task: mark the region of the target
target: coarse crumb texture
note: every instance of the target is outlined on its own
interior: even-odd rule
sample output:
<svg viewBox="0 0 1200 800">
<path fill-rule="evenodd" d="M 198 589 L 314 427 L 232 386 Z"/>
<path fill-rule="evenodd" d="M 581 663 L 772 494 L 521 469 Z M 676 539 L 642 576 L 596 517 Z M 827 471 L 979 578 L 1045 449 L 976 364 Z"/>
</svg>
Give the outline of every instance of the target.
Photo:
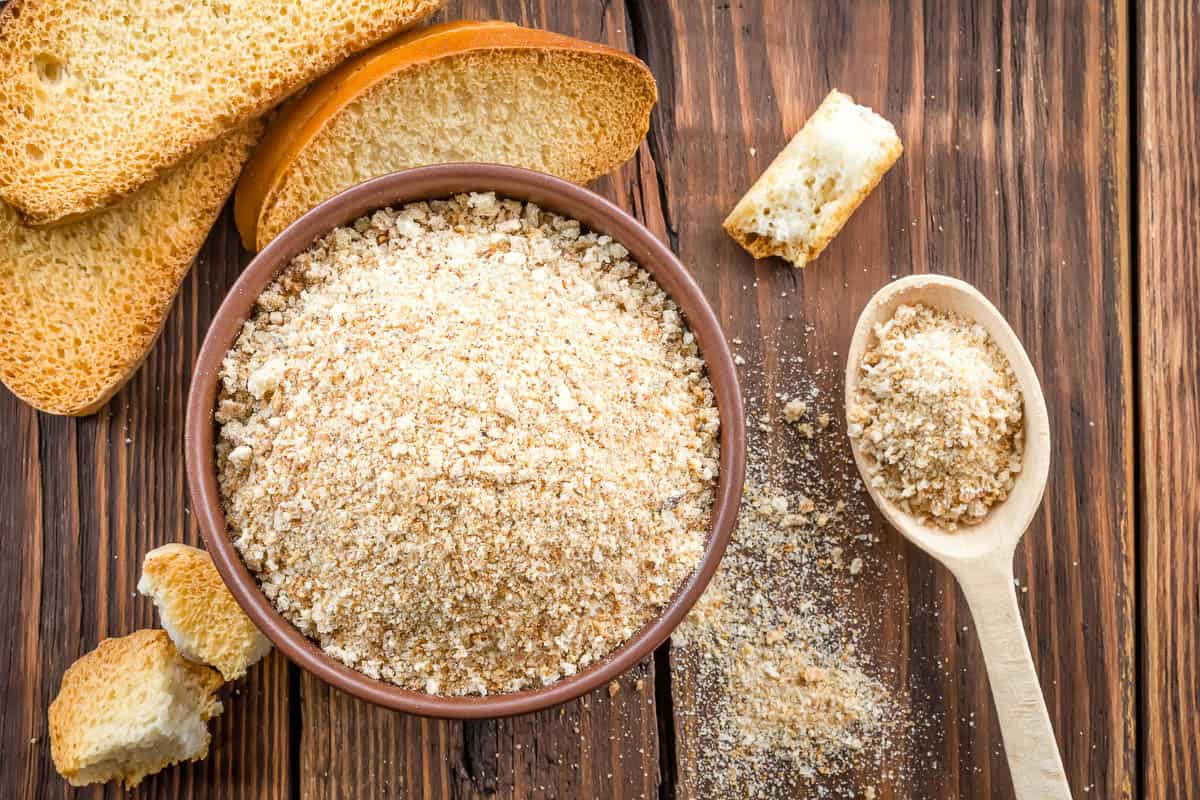
<svg viewBox="0 0 1200 800">
<path fill-rule="evenodd" d="M 992 506 L 1008 497 L 1023 463 L 1023 398 L 1010 364 L 982 326 L 955 314 L 918 303 L 898 307 L 891 319 L 876 325 L 874 343 L 863 355 L 857 397 L 848 414 L 848 433 L 871 460 L 871 486 L 909 513 L 951 531 L 981 521 Z"/>
<path fill-rule="evenodd" d="M 837 424 L 841 417 L 829 400 L 841 392 L 819 390 L 842 373 L 814 366 L 803 356 L 783 355 L 777 367 L 788 392 L 766 398 L 758 394 L 761 377 L 756 363 L 743 368 L 748 417 L 748 480 L 735 534 L 713 582 L 672 638 L 671 671 L 679 693 L 674 704 L 679 749 L 696 755 L 682 762 L 680 780 L 690 796 L 774 799 L 796 797 L 872 797 L 877 784 L 904 785 L 907 768 L 905 757 L 917 727 L 937 718 L 930 708 L 914 719 L 902 675 L 880 665 L 877 643 L 890 623 L 877 599 L 886 579 L 873 551 L 879 541 L 871 532 L 870 504 Z"/>
<path fill-rule="evenodd" d="M 354 52 L 367 47 L 437 11 L 443 0 L 211 0 L 167 3 L 160 0 L 43 0 L 9 3 L 0 12 L 0 196 L 38 225 L 97 210 L 136 190 L 207 143 L 258 116 Z"/>
<path fill-rule="evenodd" d="M 54 767 L 75 786 L 122 779 L 128 789 L 139 784 L 143 777 L 179 761 L 204 759 L 211 741 L 206 722 L 223 711 L 216 694 L 223 681 L 213 669 L 183 659 L 163 630 L 140 630 L 128 636 L 103 640 L 94 651 L 84 654 L 64 672 L 60 690 L 47 711 Z"/>
<path fill-rule="evenodd" d="M 551 683 L 604 658 L 660 610 L 698 563 L 709 524 L 717 470 L 718 414 L 696 343 L 675 305 L 621 245 L 529 204 L 476 194 L 382 211 L 331 233 L 295 260 L 264 293 L 224 364 L 217 417 L 219 481 L 232 539 L 278 610 L 337 659 L 367 674 L 415 690 L 451 695 L 507 692 Z"/>
</svg>

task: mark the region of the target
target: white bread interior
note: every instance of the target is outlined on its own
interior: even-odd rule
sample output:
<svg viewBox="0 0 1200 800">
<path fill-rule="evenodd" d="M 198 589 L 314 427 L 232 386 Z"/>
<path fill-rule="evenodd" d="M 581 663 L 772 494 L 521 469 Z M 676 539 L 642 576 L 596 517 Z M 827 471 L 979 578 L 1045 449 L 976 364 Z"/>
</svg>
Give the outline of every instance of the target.
<svg viewBox="0 0 1200 800">
<path fill-rule="evenodd" d="M 724 220 L 725 230 L 756 258 L 780 256 L 799 268 L 816 259 L 900 155 L 903 148 L 892 124 L 865 106 L 856 105 L 851 97 L 835 90 L 830 92 L 813 115 Z"/>
<path fill-rule="evenodd" d="M 173 542 L 146 553 L 138 591 L 152 598 L 161 622 L 174 644 L 185 657 L 215 667 L 227 681 L 242 677 L 249 667 L 267 655 L 272 644 L 253 624 L 239 606 L 220 577 L 208 552 Z"/>
</svg>

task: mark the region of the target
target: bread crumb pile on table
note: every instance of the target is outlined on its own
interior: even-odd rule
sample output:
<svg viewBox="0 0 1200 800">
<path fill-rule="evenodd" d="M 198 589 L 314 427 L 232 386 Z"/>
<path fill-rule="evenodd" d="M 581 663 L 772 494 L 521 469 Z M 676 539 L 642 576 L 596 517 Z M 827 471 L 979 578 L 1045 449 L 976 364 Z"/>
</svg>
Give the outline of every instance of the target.
<svg viewBox="0 0 1200 800">
<path fill-rule="evenodd" d="M 232 539 L 277 609 L 334 657 L 364 673 L 412 689 L 446 695 L 505 692 L 555 682 L 606 656 L 659 611 L 698 563 L 709 524 L 718 464 L 718 414 L 698 348 L 677 307 L 619 244 L 531 205 L 475 193 L 376 213 L 327 236 L 299 257 L 268 287 L 223 365 L 218 452 L 219 481 Z"/>
<path fill-rule="evenodd" d="M 844 462 L 841 432 L 834 430 L 827 394 L 818 392 L 805 364 L 785 366 L 793 394 L 777 397 L 777 414 L 767 413 L 769 403 L 748 389 L 748 482 L 734 538 L 709 589 L 673 636 L 671 657 L 676 689 L 690 698 L 674 707 L 684 718 L 685 746 L 697 761 L 683 777 L 694 796 L 765 798 L 801 796 L 810 788 L 830 796 L 862 797 L 861 788 L 840 778 L 849 773 L 892 781 L 899 766 L 887 757 L 912 730 L 905 699 L 860 646 L 871 623 L 855 610 L 862 583 L 881 579 L 869 553 L 874 544 L 865 496 L 851 465 Z"/>
<path fill-rule="evenodd" d="M 874 343 L 863 355 L 857 402 L 848 410 L 849 434 L 872 461 L 872 486 L 906 511 L 949 530 L 979 522 L 995 504 L 1006 499 L 1020 470 L 1023 450 L 1023 398 L 1010 364 L 982 326 L 951 313 L 919 303 L 899 306 L 891 319 L 876 326 Z"/>
<path fill-rule="evenodd" d="M 784 797 L 798 782 L 841 773 L 881 759 L 883 747 L 900 727 L 900 708 L 857 649 L 852 623 L 826 604 L 830 596 L 827 584 L 834 572 L 858 575 L 821 533 L 815 519 L 826 512 L 798 513 L 797 500 L 771 487 L 750 487 L 731 549 L 713 583 L 673 638 L 678 658 L 692 665 L 701 697 L 696 721 L 703 741 L 696 770 L 708 790 L 748 797 Z"/>
</svg>

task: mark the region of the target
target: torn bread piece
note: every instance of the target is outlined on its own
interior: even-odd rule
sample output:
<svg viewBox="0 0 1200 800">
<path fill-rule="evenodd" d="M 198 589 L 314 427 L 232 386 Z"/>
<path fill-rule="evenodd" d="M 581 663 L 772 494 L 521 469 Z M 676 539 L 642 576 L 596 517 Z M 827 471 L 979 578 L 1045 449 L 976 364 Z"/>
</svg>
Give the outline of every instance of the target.
<svg viewBox="0 0 1200 800">
<path fill-rule="evenodd" d="M 159 613 L 160 620 L 175 645 L 186 658 L 207 664 L 219 670 L 226 681 L 243 677 L 249 667 L 264 657 L 271 650 L 271 643 L 253 624 L 238 605 L 219 575 L 208 552 L 175 542 L 147 552 L 137 590 L 152 598 Z"/>
<path fill-rule="evenodd" d="M 803 127 L 728 215 L 722 227 L 757 259 L 778 255 L 800 268 L 819 255 L 901 154 L 903 147 L 892 124 L 867 107 L 856 105 L 851 97 L 833 89 Z"/>
<path fill-rule="evenodd" d="M 52 756 L 56 769 L 74 786 L 122 779 L 127 789 L 137 785 L 146 776 L 180 761 L 203 759 L 207 754 L 211 737 L 206 722 L 223 711 L 215 693 L 223 681 L 215 671 L 182 658 L 163 630 L 142 630 L 128 636 L 102 641 L 96 649 L 80 658 L 65 671 L 59 693 L 48 709 Z"/>
</svg>

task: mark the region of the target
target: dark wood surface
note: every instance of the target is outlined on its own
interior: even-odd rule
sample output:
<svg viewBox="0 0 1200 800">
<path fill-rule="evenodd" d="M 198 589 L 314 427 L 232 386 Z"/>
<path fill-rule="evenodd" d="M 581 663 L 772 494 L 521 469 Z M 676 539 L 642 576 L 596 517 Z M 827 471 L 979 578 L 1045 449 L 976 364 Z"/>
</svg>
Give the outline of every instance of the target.
<svg viewBox="0 0 1200 800">
<path fill-rule="evenodd" d="M 1139 719 L 1144 783 L 1148 796 L 1196 797 L 1200 790 L 1200 610 L 1200 438 L 1200 156 L 1200 25 L 1197 6 L 1158 1 L 1140 6 L 1137 16 L 1135 113 L 1137 240 L 1136 294 L 1137 318 L 1138 445 L 1139 617 L 1141 628 Z"/>
<path fill-rule="evenodd" d="M 761 398 L 787 389 L 781 361 L 803 354 L 825 392 L 838 397 L 841 358 L 859 308 L 892 275 L 930 271 L 966 277 L 994 300 L 1020 334 L 1043 381 L 1057 447 L 1045 503 L 1017 554 L 1021 610 L 1076 797 L 1200 796 L 1200 596 L 1200 466 L 1200 285 L 1200 37 L 1194 4 L 1152 2 L 1131 11 L 1124 3 L 765 2 L 758 0 L 452 0 L 442 17 L 500 17 L 633 50 L 651 65 L 662 95 L 648 140 L 634 160 L 596 186 L 670 242 L 699 279 L 747 360 L 746 391 Z M 72 794 L 50 764 L 45 711 L 68 664 L 102 639 L 156 623 L 151 608 L 134 590 L 144 551 L 168 541 L 198 541 L 185 501 L 181 433 L 190 368 L 206 325 L 246 259 L 226 214 L 210 238 L 145 366 L 101 414 L 80 420 L 39 415 L 0 391 L 0 629 L 5 631 L 0 729 L 0 796 L 38 799 Z M 367 706 L 318 683 L 275 654 L 229 691 L 209 759 L 149 778 L 135 796 L 264 798 L 435 797 L 707 797 L 695 767 L 697 706 L 687 666 L 665 649 L 608 690 L 535 716 L 465 724 L 422 720 Z M 867 638 L 883 674 L 916 715 L 936 722 L 888 757 L 905 778 L 894 783 L 866 773 L 845 780 L 875 784 L 882 797 L 1007 797 L 1011 790 L 976 638 L 953 580 L 873 519 L 879 574 L 855 598 L 872 626 Z M 719 220 L 833 86 L 895 121 L 906 153 L 822 257 L 802 273 L 771 260 L 756 264 L 720 232 Z M 93 788 L 81 796 L 118 796 L 119 790 Z M 849 456 L 835 451 L 829 470 Z"/>
</svg>

